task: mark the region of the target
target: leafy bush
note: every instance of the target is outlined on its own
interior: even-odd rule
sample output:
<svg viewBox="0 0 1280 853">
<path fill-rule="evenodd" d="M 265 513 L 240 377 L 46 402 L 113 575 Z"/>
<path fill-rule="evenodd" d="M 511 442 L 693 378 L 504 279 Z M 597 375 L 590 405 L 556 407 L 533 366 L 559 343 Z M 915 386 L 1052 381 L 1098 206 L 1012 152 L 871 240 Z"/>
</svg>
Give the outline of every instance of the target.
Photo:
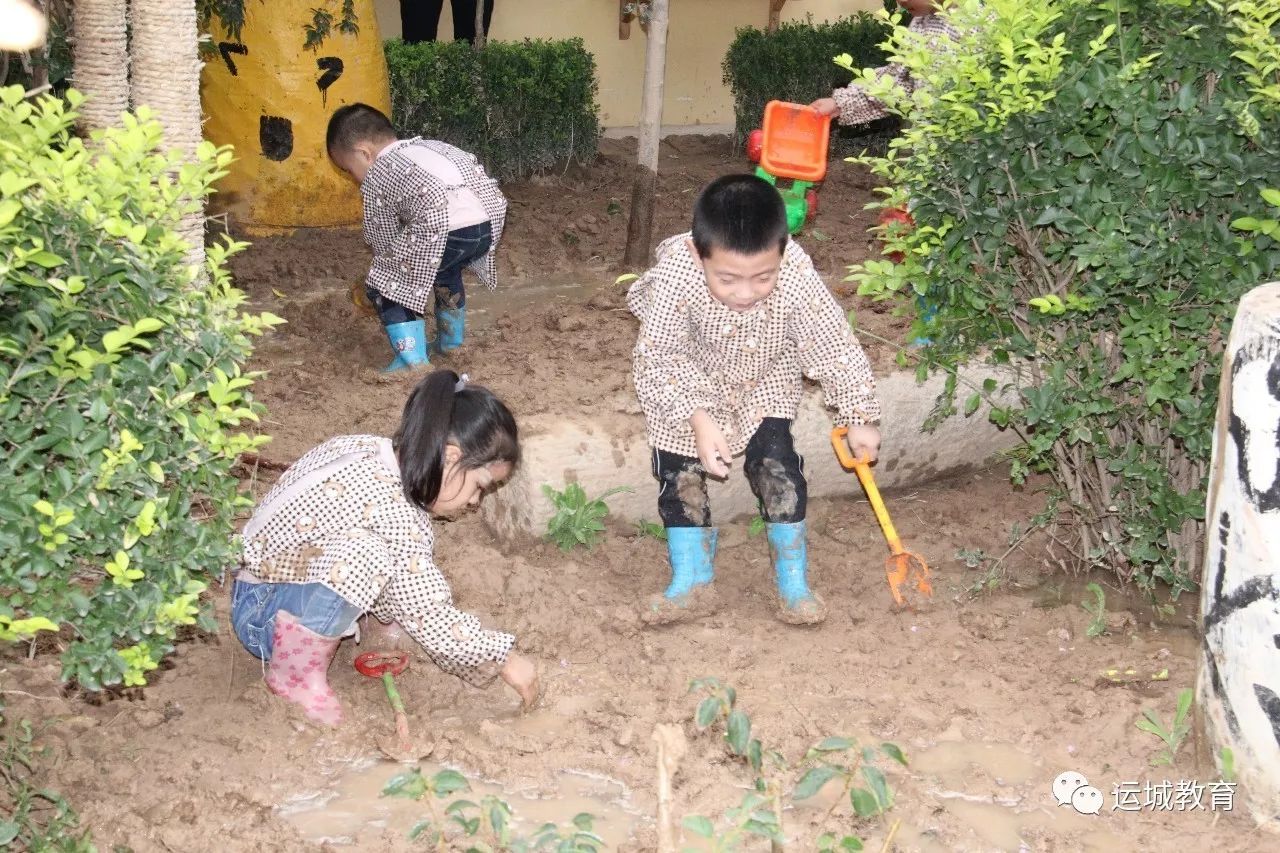
<svg viewBox="0 0 1280 853">
<path fill-rule="evenodd" d="M 209 611 L 199 600 L 208 579 L 233 560 L 233 516 L 247 502 L 227 472 L 237 454 L 266 440 L 227 431 L 257 418 L 240 366 L 250 353 L 249 339 L 280 318 L 238 314 L 244 296 L 230 286 L 222 261 L 243 244 L 228 243 L 209 248 L 210 285 L 196 288 L 196 269 L 184 263 L 186 245 L 175 231 L 183 215 L 201 202 L 232 156 L 205 143 L 193 164 L 160 152 L 161 127 L 143 113 L 86 145 L 70 132 L 79 93 L 31 103 L 14 86 L 0 91 L 0 347 L 0 439 L 6 451 L 0 465 L 0 615 L 12 640 L 42 627 L 66 626 L 62 673 L 89 690 L 115 684 L 138 685 L 170 650 L 181 626 L 214 627 Z"/>
<path fill-rule="evenodd" d="M 912 303 L 920 295 L 938 309 L 917 318 L 909 336 L 932 339 L 919 370 L 940 369 L 949 377 L 936 416 L 953 414 L 958 367 L 978 355 L 1013 369 L 1018 393 L 1012 406 L 993 399 L 992 420 L 1017 431 L 1024 443 L 1012 469 L 1017 481 L 1033 470 L 1051 475 L 1050 511 L 1041 518 L 1064 566 L 1104 568 L 1149 588 L 1157 578 L 1171 585 L 1172 596 L 1193 585 L 1201 564 L 1206 476 L 1223 342 L 1239 297 L 1280 268 L 1280 244 L 1265 232 L 1241 241 L 1230 228 L 1257 204 L 1258 189 L 1280 172 L 1275 120 L 1256 119 L 1249 135 L 1237 121 L 1252 93 L 1225 11 L 1189 0 L 986 0 L 957 0 L 949 14 L 963 33 L 954 51 L 939 52 L 907 32 L 894 33 L 890 50 L 925 86 L 910 97 L 871 78 L 864 85 L 912 123 L 885 158 L 866 161 L 886 182 L 884 207 L 908 206 L 916 227 L 886 234 L 886 253 L 902 252 L 902 263 L 876 259 L 852 270 L 862 294 Z M 967 391 L 963 410 L 970 415 L 998 383 Z"/>
<path fill-rule="evenodd" d="M 502 180 L 526 177 L 570 160 L 584 163 L 595 156 L 600 132 L 596 99 L 595 60 L 579 39 L 551 41 L 527 40 L 518 43 L 490 42 L 479 52 L 463 41 L 407 44 L 395 39 L 386 43 L 392 102 L 392 120 L 401 135 L 416 135 L 445 141 L 476 155 L 492 177 Z"/>
<path fill-rule="evenodd" d="M 765 105 L 773 99 L 806 104 L 850 83 L 848 75 L 832 64 L 831 57 L 844 53 L 850 54 L 857 66 L 877 67 L 884 64 L 886 55 L 880 46 L 890 31 L 887 23 L 867 13 L 858 14 L 832 23 L 793 22 L 783 23 L 774 34 L 752 27 L 739 28 L 722 64 L 724 82 L 733 92 L 735 119 L 735 144 L 740 146 L 752 129 L 760 127 Z M 879 146 L 898 129 L 898 121 L 888 119 L 853 128 L 833 125 L 833 146 L 843 153 L 856 153 Z"/>
</svg>

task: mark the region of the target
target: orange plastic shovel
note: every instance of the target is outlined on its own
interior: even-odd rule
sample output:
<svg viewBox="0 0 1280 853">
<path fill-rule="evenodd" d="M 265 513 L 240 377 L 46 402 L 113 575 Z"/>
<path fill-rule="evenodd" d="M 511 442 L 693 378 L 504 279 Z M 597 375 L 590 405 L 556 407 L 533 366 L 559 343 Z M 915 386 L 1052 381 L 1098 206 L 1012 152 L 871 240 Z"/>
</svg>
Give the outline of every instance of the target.
<svg viewBox="0 0 1280 853">
<path fill-rule="evenodd" d="M 867 495 L 883 532 L 891 554 L 886 563 L 887 580 L 895 602 L 899 607 L 910 606 L 903 598 L 903 588 L 909 581 L 914 583 L 915 589 L 924 596 L 931 597 L 932 591 L 929 568 L 922 557 L 904 549 L 883 502 L 866 459 L 854 459 L 847 445 L 847 427 L 838 427 L 831 432 L 831 442 L 838 458 L 844 467 L 855 471 Z"/>
</svg>

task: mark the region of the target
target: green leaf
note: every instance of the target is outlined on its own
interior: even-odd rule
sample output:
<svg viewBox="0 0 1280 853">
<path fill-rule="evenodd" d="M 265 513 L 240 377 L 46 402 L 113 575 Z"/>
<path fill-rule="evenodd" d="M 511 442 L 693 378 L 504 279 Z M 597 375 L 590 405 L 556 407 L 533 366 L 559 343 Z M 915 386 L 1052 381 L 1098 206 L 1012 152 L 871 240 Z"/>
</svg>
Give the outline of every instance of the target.
<svg viewBox="0 0 1280 853">
<path fill-rule="evenodd" d="M 793 798 L 799 800 L 806 799 L 815 795 L 831 780 L 842 774 L 837 768 L 826 765 L 822 765 L 808 770 L 797 784 L 793 793 Z"/>
<path fill-rule="evenodd" d="M 726 739 L 733 752 L 738 755 L 746 755 L 750 738 L 751 722 L 747 714 L 740 710 L 734 710 L 729 715 L 727 723 Z"/>
<path fill-rule="evenodd" d="M 973 393 L 966 401 L 964 409 L 964 415 L 967 417 L 977 411 L 981 403 L 981 395 L 978 393 Z"/>
<path fill-rule="evenodd" d="M 711 725 L 716 719 L 721 709 L 721 700 L 717 697 L 711 696 L 703 699 L 699 704 L 696 711 L 695 722 L 699 729 L 704 729 Z"/>
<path fill-rule="evenodd" d="M 881 809 L 886 810 L 892 806 L 893 800 L 892 795 L 883 772 L 876 767 L 864 764 L 860 769 L 863 776 L 867 782 Z"/>
<path fill-rule="evenodd" d="M 897 745 L 890 742 L 883 742 L 881 746 L 882 751 L 893 760 L 905 767 L 908 763 L 906 758 L 903 752 Z"/>
<path fill-rule="evenodd" d="M 6 845 L 13 841 L 17 837 L 21 827 L 17 821 L 0 821 L 0 845 Z"/>
<path fill-rule="evenodd" d="M 407 838 L 412 841 L 416 840 L 422 836 L 431 826 L 431 820 L 423 818 L 416 822 L 407 833 Z"/>
<path fill-rule="evenodd" d="M 416 800 L 425 795 L 428 789 L 427 781 L 418 767 L 412 770 L 395 776 L 384 786 L 381 792 L 381 796 L 389 796 L 402 797 Z"/>
<path fill-rule="evenodd" d="M 863 841 L 855 836 L 845 836 L 841 841 L 839 846 L 841 850 L 850 851 L 862 851 L 864 848 Z"/>
<path fill-rule="evenodd" d="M 855 746 L 855 742 L 849 738 L 834 736 L 830 736 L 825 738 L 812 748 L 819 752 L 827 752 L 842 751 L 850 749 Z"/>
<path fill-rule="evenodd" d="M 749 743 L 747 754 L 749 762 L 753 770 L 758 774 L 762 771 L 762 744 L 758 739 L 754 739 Z"/>
<path fill-rule="evenodd" d="M 685 817 L 682 821 L 682 826 L 687 830 L 702 838 L 711 839 L 715 832 L 714 824 L 706 817 L 695 815 Z"/>
<path fill-rule="evenodd" d="M 1232 229 L 1247 231 L 1257 231 L 1260 227 L 1260 222 L 1257 218 L 1251 217 L 1242 217 L 1236 219 L 1231 222 Z"/>
<path fill-rule="evenodd" d="M 589 832 L 592 830 L 595 816 L 589 813 L 584 812 L 574 816 L 572 820 L 573 825 L 578 829 L 585 832 Z"/>
<path fill-rule="evenodd" d="M 1260 191 L 1261 198 L 1268 204 L 1274 207 L 1280 207 L 1280 190 L 1269 188 L 1265 188 Z"/>
<path fill-rule="evenodd" d="M 859 788 L 853 788 L 850 793 L 851 804 L 856 814 L 862 818 L 873 817 L 881 811 L 874 795 L 865 789 Z"/>
<path fill-rule="evenodd" d="M 133 324 L 133 329 L 140 334 L 144 334 L 154 332 L 164 328 L 164 323 L 160 320 L 155 318 L 147 317 L 139 320 Z"/>
<path fill-rule="evenodd" d="M 436 774 L 432 779 L 432 786 L 437 797 L 443 798 L 458 791 L 470 791 L 470 786 L 466 778 L 462 774 L 450 769 L 445 769 Z"/>
<path fill-rule="evenodd" d="M 65 260 L 57 255 L 47 251 L 40 251 L 26 257 L 28 260 L 46 269 L 50 269 L 66 263 Z"/>
</svg>

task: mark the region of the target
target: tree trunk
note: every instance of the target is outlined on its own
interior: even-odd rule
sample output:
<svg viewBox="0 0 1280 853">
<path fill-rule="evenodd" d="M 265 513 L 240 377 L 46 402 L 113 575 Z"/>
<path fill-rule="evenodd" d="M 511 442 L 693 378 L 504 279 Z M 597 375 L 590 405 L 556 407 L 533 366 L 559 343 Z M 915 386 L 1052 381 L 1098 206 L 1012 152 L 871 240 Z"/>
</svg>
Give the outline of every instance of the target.
<svg viewBox="0 0 1280 853">
<path fill-rule="evenodd" d="M 128 55 L 126 21 L 126 0 L 77 0 L 74 9 L 74 63 L 72 81 L 74 87 L 88 97 L 80 109 L 80 127 L 84 133 L 121 124 L 122 115 L 129 107 Z"/>
<path fill-rule="evenodd" d="M 628 268 L 639 269 L 647 264 L 651 243 L 657 180 L 658 154 L 661 132 L 669 0 L 654 0 L 651 4 L 637 160 L 634 177 L 625 261 Z"/>
<path fill-rule="evenodd" d="M 133 86 L 132 101 L 134 109 L 147 105 L 163 126 L 165 145 L 180 151 L 184 161 L 193 161 L 202 137 L 202 118 L 199 88 L 201 64 L 197 53 L 198 27 L 194 3 L 165 0 L 133 0 L 132 33 Z M 198 280 L 204 281 L 204 210 L 201 198 L 199 208 L 185 215 L 179 230 L 191 247 L 187 262 L 198 266 Z"/>
<path fill-rule="evenodd" d="M 485 46 L 487 39 L 487 33 L 484 25 L 485 21 L 485 16 L 486 0 L 476 0 L 475 7 L 475 36 L 473 45 L 476 50 L 482 50 Z"/>
</svg>

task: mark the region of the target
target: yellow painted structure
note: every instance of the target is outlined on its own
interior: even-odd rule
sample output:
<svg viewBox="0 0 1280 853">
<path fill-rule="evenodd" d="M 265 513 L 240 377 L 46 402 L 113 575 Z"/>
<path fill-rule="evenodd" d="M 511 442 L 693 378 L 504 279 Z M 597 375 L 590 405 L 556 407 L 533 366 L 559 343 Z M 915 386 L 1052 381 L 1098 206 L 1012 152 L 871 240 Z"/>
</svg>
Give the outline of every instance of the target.
<svg viewBox="0 0 1280 853">
<path fill-rule="evenodd" d="M 738 27 L 764 27 L 768 22 L 769 0 L 671 0 L 663 123 L 670 130 L 726 130 L 733 123 L 732 96 L 722 81 L 721 63 Z M 598 71 L 601 122 L 605 128 L 624 129 L 636 126 L 639 117 L 646 37 L 638 23 L 631 23 L 629 39 L 619 39 L 618 0 L 496 0 L 490 37 L 499 40 L 582 37 L 588 50 L 595 55 Z M 810 14 L 815 21 L 831 20 L 883 6 L 881 0 L 788 0 L 782 9 L 781 21 L 805 20 Z M 399 0 L 375 0 L 383 37 L 400 37 Z M 439 27 L 440 38 L 452 38 L 451 5 L 445 1 Z"/>
<path fill-rule="evenodd" d="M 381 33 L 375 23 L 374 0 L 354 0 L 360 28 L 358 35 L 330 34 L 316 50 L 305 49 L 303 24 L 311 20 L 315 0 L 273 0 L 269 3 L 245 3 L 246 21 L 238 43 L 215 26 L 213 36 L 218 52 L 204 67 L 201 88 L 207 140 L 235 146 L 237 159 L 228 175 L 219 181 L 212 208 L 229 213 L 238 225 L 257 232 L 301 226 L 349 225 L 360 221 L 360 199 L 356 184 L 330 161 L 324 146 L 328 119 L 340 105 L 365 101 L 388 113 L 391 107 Z"/>
</svg>

